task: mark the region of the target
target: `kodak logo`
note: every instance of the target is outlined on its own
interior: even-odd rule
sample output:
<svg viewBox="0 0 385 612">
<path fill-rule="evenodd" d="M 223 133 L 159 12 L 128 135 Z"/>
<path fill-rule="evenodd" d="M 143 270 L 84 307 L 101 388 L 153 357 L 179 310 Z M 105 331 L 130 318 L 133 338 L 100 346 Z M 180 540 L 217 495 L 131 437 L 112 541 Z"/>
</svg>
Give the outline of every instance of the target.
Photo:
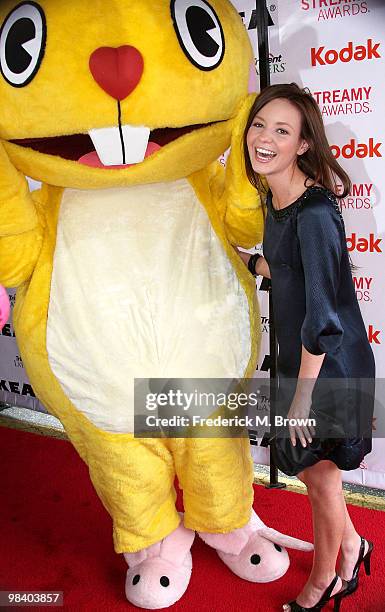
<svg viewBox="0 0 385 612">
<path fill-rule="evenodd" d="M 341 147 L 337 145 L 333 145 L 330 147 L 333 154 L 336 159 L 341 156 L 348 160 L 354 156 L 358 158 L 372 157 L 382 157 L 380 149 L 382 142 L 377 142 L 375 143 L 373 138 L 369 138 L 368 143 L 357 143 L 353 137 L 349 142 Z"/>
<path fill-rule="evenodd" d="M 348 251 L 356 250 L 360 252 L 364 252 L 368 251 L 374 253 L 374 252 L 381 253 L 383 252 L 379 245 L 382 240 L 381 238 L 375 239 L 374 233 L 370 233 L 368 238 L 358 237 L 356 233 L 352 233 L 346 240 Z"/>
<path fill-rule="evenodd" d="M 318 48 L 311 48 L 311 66 L 330 64 L 328 65 L 335 64 L 338 60 L 342 62 L 347 63 L 353 60 L 357 61 L 376 59 L 381 57 L 379 50 L 380 43 L 373 44 L 373 39 L 368 39 L 365 45 L 357 45 L 353 46 L 353 42 L 349 41 L 346 46 L 339 51 L 332 49 L 325 50 L 324 45 Z"/>
</svg>

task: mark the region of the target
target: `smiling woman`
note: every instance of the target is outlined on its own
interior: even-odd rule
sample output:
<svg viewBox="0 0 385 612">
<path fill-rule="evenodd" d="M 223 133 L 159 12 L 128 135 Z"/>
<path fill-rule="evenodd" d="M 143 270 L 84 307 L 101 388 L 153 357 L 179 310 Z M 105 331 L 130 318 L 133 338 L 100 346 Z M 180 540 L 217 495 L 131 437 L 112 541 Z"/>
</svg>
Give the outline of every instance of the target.
<svg viewBox="0 0 385 612">
<path fill-rule="evenodd" d="M 265 187 L 258 176 L 283 171 L 296 173 L 297 169 L 315 184 L 320 184 L 333 192 L 337 193 L 336 177 L 344 187 L 339 196 L 343 198 L 349 193 L 350 185 L 349 177 L 333 156 L 325 136 L 324 129 L 318 108 L 310 95 L 297 97 L 296 84 L 286 85 L 282 84 L 268 88 L 256 100 L 249 116 L 244 135 L 244 148 L 246 171 L 250 182 L 261 191 L 265 191 Z M 262 167 L 257 165 L 272 162 Z"/>
<path fill-rule="evenodd" d="M 251 154 L 250 158 L 254 171 L 258 171 L 257 167 L 259 163 L 270 163 L 262 170 L 269 175 L 273 172 L 279 172 L 291 165 L 297 157 L 306 151 L 308 147 L 307 142 L 303 139 L 298 142 L 298 134 L 301 130 L 301 115 L 286 99 L 274 99 L 269 105 L 262 108 L 255 116 L 247 135 L 247 143 L 248 149 Z M 277 116 L 287 120 L 276 121 Z M 272 162 L 278 155 L 278 163 Z"/>
<path fill-rule="evenodd" d="M 266 221 L 263 244 L 263 258 L 243 260 L 258 273 L 271 277 L 274 320 L 279 348 L 278 365 L 278 409 L 284 426 L 271 440 L 272 453 L 279 468 L 290 475 L 296 475 L 307 485 L 314 523 L 315 545 L 313 568 L 307 582 L 295 600 L 285 605 L 283 609 L 298 612 L 306 610 L 321 610 L 332 598 L 337 611 L 343 598 L 357 588 L 356 569 L 365 558 L 368 564 L 373 545 L 358 535 L 350 519 L 342 494 L 341 470 L 355 470 L 371 449 L 371 433 L 374 397 L 374 360 L 357 300 L 352 278 L 344 225 L 337 200 L 350 191 L 350 179 L 332 155 L 326 137 L 319 108 L 310 93 L 294 84 L 275 84 L 263 91 L 251 109 L 244 133 L 245 161 L 250 182 L 255 185 L 262 184 L 258 175 L 263 174 L 268 186 L 266 197 Z M 339 548 L 342 555 L 337 576 L 335 568 Z M 336 185 L 343 183 L 343 194 Z"/>
</svg>

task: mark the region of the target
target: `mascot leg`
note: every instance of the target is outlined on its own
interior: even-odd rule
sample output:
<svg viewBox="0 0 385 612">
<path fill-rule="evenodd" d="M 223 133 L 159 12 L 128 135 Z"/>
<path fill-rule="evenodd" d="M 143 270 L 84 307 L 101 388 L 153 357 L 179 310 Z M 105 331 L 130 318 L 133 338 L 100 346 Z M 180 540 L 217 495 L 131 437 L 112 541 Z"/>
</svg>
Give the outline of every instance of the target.
<svg viewBox="0 0 385 612">
<path fill-rule="evenodd" d="M 244 526 L 250 519 L 253 497 L 253 467 L 248 440 L 240 438 L 191 438 L 171 440 L 177 475 L 183 492 L 185 515 L 184 523 L 188 528 L 203 532 L 223 534 Z"/>
<path fill-rule="evenodd" d="M 194 532 L 185 528 L 175 507 L 176 494 L 174 486 L 175 474 L 174 462 L 169 447 L 169 441 L 158 439 L 137 439 L 128 434 L 113 434 L 100 431 L 80 416 L 83 422 L 81 428 L 75 422 L 66 422 L 65 426 L 78 451 L 89 467 L 92 482 L 102 502 L 113 519 L 113 531 L 115 552 L 123 553 L 129 567 L 126 579 L 126 596 L 131 603 L 142 608 L 153 609 L 168 607 L 177 601 L 187 589 L 191 575 L 192 563 L 190 550 L 195 536 Z"/>
<path fill-rule="evenodd" d="M 113 534 L 115 551 L 119 553 L 137 552 L 161 540 L 178 526 L 180 519 L 175 507 L 176 494 L 174 487 L 175 473 L 171 455 L 161 440 L 138 440 L 126 435 L 107 434 L 102 431 L 104 444 L 96 446 L 93 439 L 93 453 L 88 449 L 87 458 L 91 479 L 100 498 L 113 520 Z"/>
<path fill-rule="evenodd" d="M 223 562 L 237 575 L 252 582 L 268 582 L 283 576 L 289 567 L 289 557 L 284 546 L 311 551 L 312 545 L 284 535 L 266 526 L 252 509 L 253 493 L 253 469 L 248 438 L 224 438 L 222 439 L 192 439 L 175 441 L 174 454 L 178 477 L 184 492 L 185 526 L 198 531 L 201 538 L 212 547 L 216 549 Z"/>
</svg>

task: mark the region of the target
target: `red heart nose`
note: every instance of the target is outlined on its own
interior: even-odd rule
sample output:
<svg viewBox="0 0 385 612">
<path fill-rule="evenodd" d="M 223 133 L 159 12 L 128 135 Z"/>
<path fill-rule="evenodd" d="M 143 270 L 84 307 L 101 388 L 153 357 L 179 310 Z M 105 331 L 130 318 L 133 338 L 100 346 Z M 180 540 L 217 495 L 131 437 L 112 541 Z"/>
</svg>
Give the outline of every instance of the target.
<svg viewBox="0 0 385 612">
<path fill-rule="evenodd" d="M 107 47 L 102 47 L 95 50 L 90 56 L 89 65 L 93 77 L 100 87 L 112 97 L 118 100 L 124 100 L 137 86 L 142 76 L 144 65 L 142 54 L 135 47 L 129 46 L 122 46 L 117 48 Z"/>
</svg>

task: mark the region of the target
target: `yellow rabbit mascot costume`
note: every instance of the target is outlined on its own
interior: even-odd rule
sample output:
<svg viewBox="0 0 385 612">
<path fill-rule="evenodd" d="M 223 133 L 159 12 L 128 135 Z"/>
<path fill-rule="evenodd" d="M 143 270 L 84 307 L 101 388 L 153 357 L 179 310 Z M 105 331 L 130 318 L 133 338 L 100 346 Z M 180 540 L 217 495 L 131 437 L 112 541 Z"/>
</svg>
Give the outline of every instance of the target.
<svg viewBox="0 0 385 612">
<path fill-rule="evenodd" d="M 140 439 L 133 436 L 133 378 L 241 377 L 254 371 L 259 334 L 253 280 L 230 245 L 251 246 L 261 239 L 262 221 L 259 198 L 245 179 L 241 161 L 241 133 L 253 96 L 247 92 L 252 55 L 247 36 L 234 7 L 226 0 L 40 0 L 36 2 L 5 0 L 0 5 L 0 284 L 18 287 L 14 319 L 20 351 L 37 396 L 62 422 L 74 446 L 88 466 L 94 487 L 112 517 L 115 550 L 124 554 L 129 567 L 126 582 L 127 599 L 138 606 L 155 609 L 169 606 L 180 598 L 188 586 L 192 566 L 190 550 L 196 530 L 241 577 L 257 581 L 273 580 L 287 570 L 288 555 L 277 543 L 266 564 L 249 563 L 257 533 L 272 547 L 273 541 L 300 547 L 301 543 L 271 531 L 251 512 L 253 471 L 247 439 Z M 185 513 L 182 521 L 175 507 L 174 474 L 183 488 Z M 233 131 L 233 152 L 226 177 L 217 159 L 229 145 Z M 30 194 L 24 174 L 43 182 L 41 190 Z"/>
</svg>

